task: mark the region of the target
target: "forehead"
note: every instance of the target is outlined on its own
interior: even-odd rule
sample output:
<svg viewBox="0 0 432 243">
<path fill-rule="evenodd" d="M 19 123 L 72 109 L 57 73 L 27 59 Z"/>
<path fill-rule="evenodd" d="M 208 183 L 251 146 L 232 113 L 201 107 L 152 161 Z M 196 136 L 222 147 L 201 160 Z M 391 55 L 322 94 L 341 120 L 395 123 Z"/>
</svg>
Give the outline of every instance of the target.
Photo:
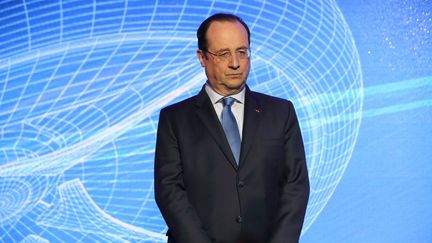
<svg viewBox="0 0 432 243">
<path fill-rule="evenodd" d="M 206 34 L 207 44 L 209 49 L 224 49 L 222 48 L 235 49 L 241 47 L 249 47 L 247 30 L 245 28 L 240 22 L 236 21 L 233 22 L 229 21 L 215 21 L 210 24 Z"/>
</svg>

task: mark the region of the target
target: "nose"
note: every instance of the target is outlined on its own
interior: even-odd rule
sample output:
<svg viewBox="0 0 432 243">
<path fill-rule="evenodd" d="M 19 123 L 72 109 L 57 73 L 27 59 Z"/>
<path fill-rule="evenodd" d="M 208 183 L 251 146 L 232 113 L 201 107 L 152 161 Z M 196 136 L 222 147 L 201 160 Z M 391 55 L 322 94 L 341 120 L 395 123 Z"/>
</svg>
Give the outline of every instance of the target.
<svg viewBox="0 0 432 243">
<path fill-rule="evenodd" d="M 240 67 L 240 63 L 239 58 L 235 53 L 233 56 L 232 54 L 229 62 L 229 67 L 233 69 L 238 69 Z"/>
</svg>

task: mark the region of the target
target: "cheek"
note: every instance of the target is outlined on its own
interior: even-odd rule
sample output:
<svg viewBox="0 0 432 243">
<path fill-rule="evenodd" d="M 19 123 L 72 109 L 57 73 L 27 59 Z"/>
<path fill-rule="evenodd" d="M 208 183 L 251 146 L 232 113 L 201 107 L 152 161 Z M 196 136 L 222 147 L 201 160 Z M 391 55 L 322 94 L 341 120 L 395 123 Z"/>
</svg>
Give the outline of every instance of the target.
<svg viewBox="0 0 432 243">
<path fill-rule="evenodd" d="M 215 78 L 216 76 L 217 78 L 217 74 L 218 72 L 217 67 L 211 65 L 207 65 L 206 68 L 206 72 L 207 76 Z"/>
<path fill-rule="evenodd" d="M 247 78 L 249 73 L 250 67 L 249 65 L 245 67 L 243 73 L 244 78 Z"/>
<path fill-rule="evenodd" d="M 249 73 L 250 68 L 251 64 L 250 66 L 250 62 L 249 60 L 245 66 L 244 71 L 245 69 L 245 73 Z"/>
<path fill-rule="evenodd" d="M 222 67 L 215 67 L 214 70 L 215 76 L 219 77 L 217 78 L 219 79 L 223 79 L 225 77 L 225 73 L 226 69 Z"/>
</svg>

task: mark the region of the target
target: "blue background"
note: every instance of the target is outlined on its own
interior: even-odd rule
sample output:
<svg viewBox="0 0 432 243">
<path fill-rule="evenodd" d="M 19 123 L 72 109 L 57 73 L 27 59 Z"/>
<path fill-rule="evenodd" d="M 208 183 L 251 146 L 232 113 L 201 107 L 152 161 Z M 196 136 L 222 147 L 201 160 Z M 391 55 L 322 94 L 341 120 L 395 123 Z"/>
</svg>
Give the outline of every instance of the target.
<svg viewBox="0 0 432 243">
<path fill-rule="evenodd" d="M 248 82 L 251 89 L 292 100 L 297 110 L 304 137 L 312 189 L 301 242 L 432 242 L 432 157 L 432 57 L 432 1 L 318 1 L 124 1 L 1 1 L 0 6 L 0 239 L 5 242 L 164 242 L 166 226 L 155 204 L 153 196 L 153 162 L 155 135 L 159 109 L 197 93 L 206 79 L 195 55 L 196 47 L 195 31 L 202 20 L 214 12 L 232 12 L 241 16 L 251 28 L 252 69 Z"/>
<path fill-rule="evenodd" d="M 337 1 L 350 27 L 358 49 L 362 65 L 365 94 L 363 118 L 356 147 L 349 165 L 331 200 L 313 225 L 303 238 L 303 242 L 432 242 L 432 181 L 430 177 L 432 170 L 432 107 L 431 53 L 432 49 L 431 21 L 432 1 Z"/>
</svg>

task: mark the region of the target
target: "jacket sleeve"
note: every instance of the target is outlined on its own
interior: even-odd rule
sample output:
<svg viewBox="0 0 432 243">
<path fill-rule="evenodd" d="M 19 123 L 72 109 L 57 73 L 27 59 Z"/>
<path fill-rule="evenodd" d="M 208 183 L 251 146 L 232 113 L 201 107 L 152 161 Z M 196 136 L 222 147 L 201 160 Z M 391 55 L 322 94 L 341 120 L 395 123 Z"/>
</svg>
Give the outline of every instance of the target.
<svg viewBox="0 0 432 243">
<path fill-rule="evenodd" d="M 169 228 L 169 235 L 173 237 L 177 243 L 191 243 L 189 242 L 206 243 L 211 241 L 203 229 L 199 218 L 194 208 L 189 201 L 183 179 L 183 175 L 182 162 L 180 158 L 180 153 L 177 138 L 167 112 L 163 109 L 160 114 L 157 134 L 154 173 L 155 200 Z"/>
<path fill-rule="evenodd" d="M 279 204 L 279 208 L 275 219 L 275 223 L 269 243 L 294 243 L 299 241 L 300 236 L 306 210 L 310 189 L 303 142 L 299 125 L 295 111 L 291 102 L 288 102 L 289 108 L 289 115 L 285 125 L 284 138 L 284 160 L 286 173 Z"/>
</svg>

